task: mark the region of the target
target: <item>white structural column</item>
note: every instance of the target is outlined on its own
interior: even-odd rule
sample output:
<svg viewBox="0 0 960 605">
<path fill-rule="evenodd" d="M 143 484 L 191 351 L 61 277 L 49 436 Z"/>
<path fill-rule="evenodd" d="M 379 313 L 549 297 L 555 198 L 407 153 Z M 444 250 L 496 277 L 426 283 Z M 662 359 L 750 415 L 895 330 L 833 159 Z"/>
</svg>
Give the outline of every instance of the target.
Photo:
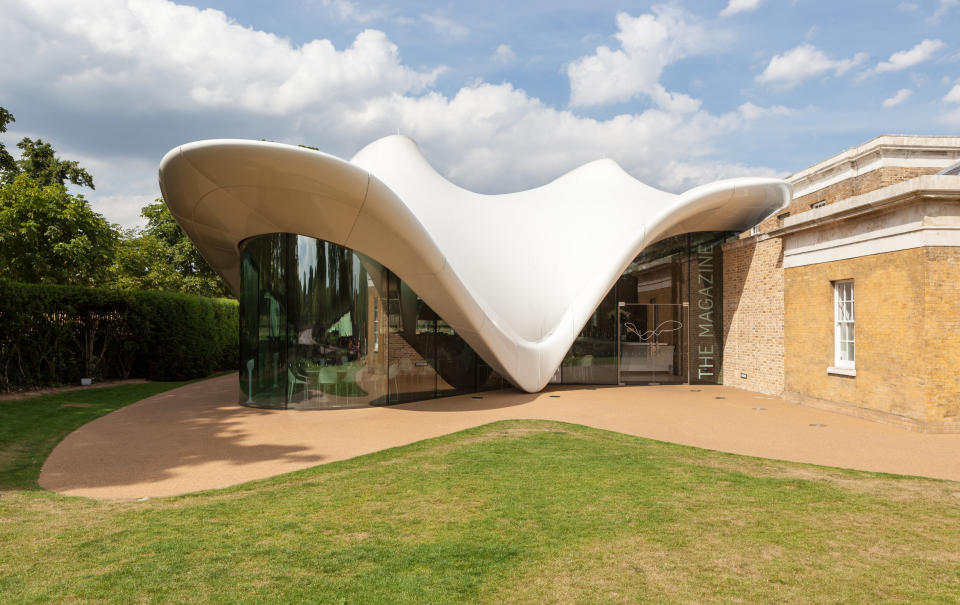
<svg viewBox="0 0 960 605">
<path fill-rule="evenodd" d="M 741 178 L 711 183 L 674 196 L 636 181 L 612 160 L 593 161 L 539 188 L 503 195 L 482 195 L 458 187 L 435 172 L 409 137 L 390 136 L 371 143 L 349 161 L 304 148 L 256 141 L 216 140 L 189 143 L 167 153 L 160 166 L 160 187 L 175 218 L 235 293 L 240 291 L 240 243 L 249 237 L 276 232 L 296 233 L 336 243 L 372 257 L 396 273 L 492 367 L 520 388 L 534 393 L 545 386 L 597 305 L 632 259 L 647 245 L 673 235 L 692 231 L 746 230 L 789 203 L 791 185 L 777 179 Z"/>
</svg>

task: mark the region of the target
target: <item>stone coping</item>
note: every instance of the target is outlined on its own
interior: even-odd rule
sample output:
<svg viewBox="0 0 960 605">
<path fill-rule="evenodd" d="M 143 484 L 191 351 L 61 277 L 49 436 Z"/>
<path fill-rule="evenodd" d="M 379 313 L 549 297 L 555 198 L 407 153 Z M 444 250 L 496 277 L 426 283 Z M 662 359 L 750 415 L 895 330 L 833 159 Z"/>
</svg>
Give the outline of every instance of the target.
<svg viewBox="0 0 960 605">
<path fill-rule="evenodd" d="M 833 203 L 820 208 L 808 210 L 784 219 L 782 226 L 767 233 L 771 236 L 778 237 L 806 229 L 815 228 L 824 224 L 884 209 L 919 198 L 960 202 L 960 176 L 948 175 L 924 175 Z"/>
</svg>

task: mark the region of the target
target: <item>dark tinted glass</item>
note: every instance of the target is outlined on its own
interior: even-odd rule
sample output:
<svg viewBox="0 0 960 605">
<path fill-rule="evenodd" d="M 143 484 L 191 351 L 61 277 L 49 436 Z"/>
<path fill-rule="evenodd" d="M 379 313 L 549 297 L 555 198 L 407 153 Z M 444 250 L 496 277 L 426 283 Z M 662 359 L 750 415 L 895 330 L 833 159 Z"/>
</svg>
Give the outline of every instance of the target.
<svg viewBox="0 0 960 605">
<path fill-rule="evenodd" d="M 501 380 L 490 380 L 490 369 L 478 370 L 476 353 L 408 286 L 377 261 L 338 245 L 308 237 L 289 234 L 273 234 L 250 239 L 242 245 L 241 296 L 241 404 L 274 408 L 331 408 L 389 404 L 473 391 L 481 387 L 504 386 Z"/>
</svg>

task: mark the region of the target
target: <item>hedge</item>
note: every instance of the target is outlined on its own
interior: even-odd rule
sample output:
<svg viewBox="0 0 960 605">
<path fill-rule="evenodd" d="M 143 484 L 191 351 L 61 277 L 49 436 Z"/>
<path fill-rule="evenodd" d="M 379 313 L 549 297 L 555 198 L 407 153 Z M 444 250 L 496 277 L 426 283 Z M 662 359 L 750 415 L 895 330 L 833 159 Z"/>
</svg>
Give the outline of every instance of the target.
<svg viewBox="0 0 960 605">
<path fill-rule="evenodd" d="M 135 377 L 156 380 L 182 380 L 204 376 L 220 369 L 235 369 L 238 365 L 238 303 L 228 299 L 213 299 L 169 292 L 125 291 L 65 286 L 26 284 L 0 280 L 0 389 L 4 390 L 77 383 L 84 377 L 103 379 Z"/>
</svg>

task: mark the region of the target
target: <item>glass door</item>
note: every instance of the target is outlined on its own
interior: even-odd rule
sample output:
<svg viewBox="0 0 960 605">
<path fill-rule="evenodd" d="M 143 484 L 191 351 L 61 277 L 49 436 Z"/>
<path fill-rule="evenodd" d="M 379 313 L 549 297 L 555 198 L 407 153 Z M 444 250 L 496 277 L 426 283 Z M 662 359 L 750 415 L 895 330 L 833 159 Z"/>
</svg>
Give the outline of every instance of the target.
<svg viewBox="0 0 960 605">
<path fill-rule="evenodd" d="M 619 302 L 618 307 L 618 384 L 679 384 L 688 382 L 687 343 L 687 307 L 679 304 L 640 304 Z"/>
</svg>

